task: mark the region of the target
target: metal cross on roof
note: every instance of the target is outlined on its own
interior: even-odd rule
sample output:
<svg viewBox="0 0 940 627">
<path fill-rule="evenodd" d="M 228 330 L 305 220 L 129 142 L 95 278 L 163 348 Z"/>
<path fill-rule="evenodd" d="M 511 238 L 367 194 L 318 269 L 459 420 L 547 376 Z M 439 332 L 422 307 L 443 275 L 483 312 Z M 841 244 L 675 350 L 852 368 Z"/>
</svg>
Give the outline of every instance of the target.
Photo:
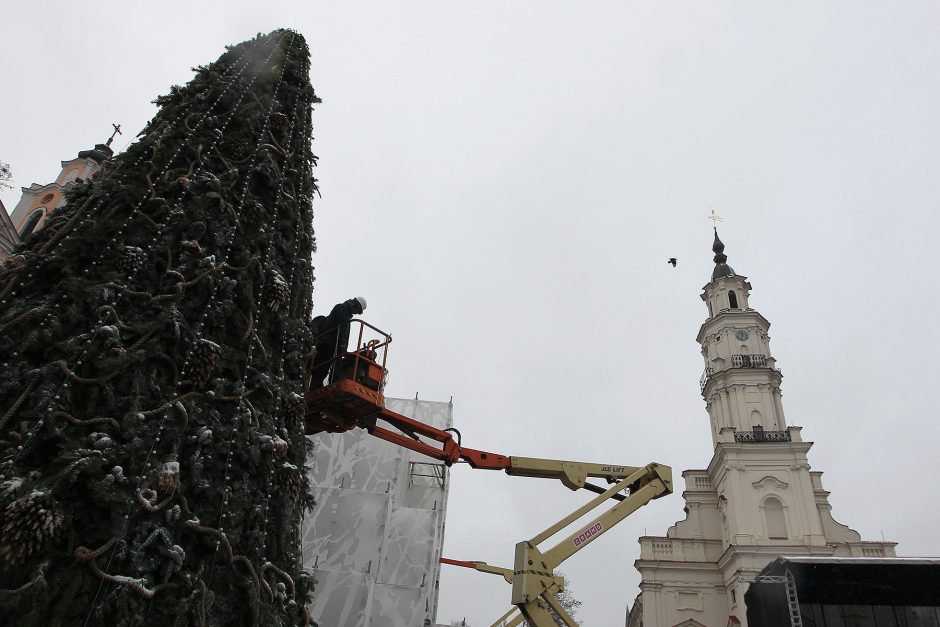
<svg viewBox="0 0 940 627">
<path fill-rule="evenodd" d="M 716 227 L 718 222 L 722 221 L 722 218 L 712 210 L 711 211 L 711 215 L 706 219 L 710 219 L 713 223 L 713 227 Z"/>
<path fill-rule="evenodd" d="M 116 135 L 122 134 L 121 129 L 121 125 L 112 123 L 112 127 L 114 128 L 114 132 L 113 132 L 111 137 L 107 140 L 106 145 L 109 147 Z"/>
</svg>

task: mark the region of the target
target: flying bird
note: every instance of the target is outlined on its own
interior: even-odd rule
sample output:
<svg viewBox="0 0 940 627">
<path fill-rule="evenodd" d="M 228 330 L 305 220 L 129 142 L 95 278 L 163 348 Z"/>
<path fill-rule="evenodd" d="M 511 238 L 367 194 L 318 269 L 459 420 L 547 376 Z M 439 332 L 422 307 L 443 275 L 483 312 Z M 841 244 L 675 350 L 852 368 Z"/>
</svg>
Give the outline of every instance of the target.
<svg viewBox="0 0 940 627">
<path fill-rule="evenodd" d="M 674 267 L 678 266 L 677 265 L 677 259 L 673 257 L 668 259 L 667 263 L 671 264 Z"/>
</svg>

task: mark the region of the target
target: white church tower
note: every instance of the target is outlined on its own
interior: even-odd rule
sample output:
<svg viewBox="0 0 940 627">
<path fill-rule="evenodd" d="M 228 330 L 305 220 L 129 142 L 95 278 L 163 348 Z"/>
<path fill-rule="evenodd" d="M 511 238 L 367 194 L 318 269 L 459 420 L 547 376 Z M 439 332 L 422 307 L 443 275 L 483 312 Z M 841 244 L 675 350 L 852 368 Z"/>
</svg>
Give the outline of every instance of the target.
<svg viewBox="0 0 940 627">
<path fill-rule="evenodd" d="M 859 533 L 833 520 L 819 471 L 811 471 L 806 457 L 813 443 L 801 440 L 801 427 L 788 424 L 783 411 L 781 388 L 782 375 L 770 350 L 769 321 L 749 305 L 751 284 L 730 267 L 716 229 L 713 248 L 715 267 L 702 295 L 709 314 L 696 336 L 706 365 L 700 384 L 710 422 L 714 454 L 707 469 L 683 471 L 686 518 L 667 530 L 665 537 L 640 537 L 641 554 L 635 565 L 642 577 L 639 594 L 627 618 L 627 627 L 720 627 L 747 624 L 744 596 L 748 579 L 781 554 L 850 557 L 894 557 L 895 542 L 862 542 Z"/>
</svg>

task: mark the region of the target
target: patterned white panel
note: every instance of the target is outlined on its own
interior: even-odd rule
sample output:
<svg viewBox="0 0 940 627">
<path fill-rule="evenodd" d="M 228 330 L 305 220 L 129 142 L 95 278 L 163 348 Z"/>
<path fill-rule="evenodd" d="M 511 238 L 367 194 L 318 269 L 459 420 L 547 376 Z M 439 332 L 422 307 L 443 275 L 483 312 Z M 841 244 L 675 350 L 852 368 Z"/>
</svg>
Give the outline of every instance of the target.
<svg viewBox="0 0 940 627">
<path fill-rule="evenodd" d="M 368 618 L 372 608 L 372 600 L 375 584 L 370 576 L 361 574 L 320 570 L 315 570 L 316 581 L 314 598 L 309 610 L 312 618 L 321 626 L 350 627 L 369 627 Z"/>
<path fill-rule="evenodd" d="M 389 500 L 388 495 L 346 490 L 330 490 L 323 491 L 321 499 L 308 521 L 304 535 L 305 543 L 309 545 L 309 550 L 304 551 L 304 556 L 319 568 L 360 573 L 374 572 L 378 565 L 384 539 Z"/>
<path fill-rule="evenodd" d="M 314 451 L 312 455 L 312 470 L 310 478 L 314 486 L 356 489 L 380 493 L 391 492 L 390 486 L 401 475 L 401 465 L 404 461 L 401 449 L 370 436 L 365 430 L 358 429 L 342 434 L 320 434 L 314 438 Z"/>
<path fill-rule="evenodd" d="M 406 491 L 404 507 L 418 509 L 435 511 L 441 505 L 442 497 L 443 499 L 441 487 L 434 487 L 418 485 L 413 485 Z"/>
<path fill-rule="evenodd" d="M 354 432 L 339 434 L 321 433 L 311 438 L 313 445 L 313 451 L 311 455 L 311 469 L 309 477 L 311 482 L 314 486 L 337 487 L 351 483 L 353 456 L 346 453 L 347 449 L 358 445 L 359 435 Z"/>
<path fill-rule="evenodd" d="M 371 611 L 369 627 L 420 627 L 426 624 L 425 619 L 430 609 L 426 596 L 426 591 L 421 588 L 386 585 L 376 585 Z"/>
<path fill-rule="evenodd" d="M 437 479 L 411 475 L 409 482 L 408 489 L 399 491 L 394 498 L 395 506 L 408 507 L 419 507 L 426 510 L 436 508 L 436 521 L 430 549 L 427 584 L 429 610 L 427 615 L 431 623 L 435 622 L 439 594 L 438 583 L 441 566 L 438 559 L 442 556 L 444 524 L 449 487 L 449 468 L 437 467 L 443 471 L 443 483 Z M 390 402 L 386 404 L 397 412 L 440 429 L 453 428 L 453 407 L 451 403 L 420 401 L 396 401 L 408 404 L 397 410 Z M 419 463 L 417 475 L 428 474 L 425 464 L 439 464 L 439 462 L 417 453 L 406 451 L 409 461 Z"/>
<path fill-rule="evenodd" d="M 373 437 L 360 428 L 346 433 L 314 435 L 310 478 L 317 505 L 303 525 L 304 567 L 314 569 L 317 577 L 311 614 L 324 627 L 421 627 L 434 622 L 437 606 L 439 572 L 449 471 L 437 461 Z M 442 429 L 452 427 L 452 404 L 387 398 L 386 405 L 393 411 Z"/>
<path fill-rule="evenodd" d="M 446 495 L 445 491 L 448 472 L 444 464 L 432 463 L 423 463 L 412 462 L 410 466 L 410 484 L 404 492 L 403 507 L 433 510 L 441 509 Z"/>
<path fill-rule="evenodd" d="M 432 426 L 439 429 L 444 429 L 452 427 L 452 405 L 448 403 L 407 399 L 386 399 L 386 406 L 393 411 Z"/>
<path fill-rule="evenodd" d="M 400 448 L 389 443 L 372 437 L 365 430 L 360 430 L 362 437 L 361 446 L 356 449 L 353 467 L 352 488 L 376 493 L 389 494 L 394 492 L 395 484 L 402 478 L 403 466 L 407 467 L 407 461 Z"/>
<path fill-rule="evenodd" d="M 434 546 L 435 530 L 438 519 L 437 512 L 404 508 L 400 508 L 392 511 L 388 524 L 385 544 L 380 568 L 376 575 L 377 583 L 420 587 L 427 584 L 428 576 L 434 569 L 432 562 Z"/>
</svg>

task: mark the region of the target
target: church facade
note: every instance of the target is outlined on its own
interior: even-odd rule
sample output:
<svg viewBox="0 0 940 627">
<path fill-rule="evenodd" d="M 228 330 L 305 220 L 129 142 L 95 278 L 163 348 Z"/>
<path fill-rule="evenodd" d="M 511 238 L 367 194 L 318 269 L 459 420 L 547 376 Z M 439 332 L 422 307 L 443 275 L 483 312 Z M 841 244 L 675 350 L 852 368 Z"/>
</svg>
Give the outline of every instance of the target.
<svg viewBox="0 0 940 627">
<path fill-rule="evenodd" d="M 19 242 L 26 239 L 31 233 L 42 228 L 48 216 L 65 203 L 65 193 L 69 187 L 80 181 L 89 179 L 99 171 L 102 164 L 113 156 L 113 151 L 110 146 L 114 137 L 114 135 L 104 144 L 97 144 L 93 149 L 80 151 L 76 158 L 61 162 L 61 171 L 54 181 L 43 185 L 34 183 L 29 187 L 22 187 L 22 196 L 7 219 L 5 214 L 0 220 L 0 232 L 5 225 L 13 228 L 15 232 L 7 232 L 7 246 L 1 246 L 5 242 L 0 240 L 0 250 L 5 250 L 8 255 Z M 120 132 L 116 126 L 115 133 Z M 1 262 L 5 257 L 0 257 Z"/>
<path fill-rule="evenodd" d="M 779 556 L 894 557 L 896 542 L 862 541 L 858 533 L 833 519 L 821 472 L 811 470 L 807 455 L 813 443 L 802 441 L 801 427 L 788 424 L 784 414 L 781 390 L 782 374 L 770 349 L 769 321 L 749 305 L 751 286 L 746 277 L 735 274 L 729 264 L 716 230 L 713 248 L 715 268 L 701 296 L 709 312 L 697 335 L 706 367 L 699 383 L 710 423 L 714 454 L 707 468 L 683 471 L 686 518 L 668 529 L 665 535 L 640 537 L 640 558 L 634 563 L 641 575 L 640 591 L 627 617 L 627 627 L 678 627 L 747 625 L 744 597 L 753 577 Z"/>
</svg>

